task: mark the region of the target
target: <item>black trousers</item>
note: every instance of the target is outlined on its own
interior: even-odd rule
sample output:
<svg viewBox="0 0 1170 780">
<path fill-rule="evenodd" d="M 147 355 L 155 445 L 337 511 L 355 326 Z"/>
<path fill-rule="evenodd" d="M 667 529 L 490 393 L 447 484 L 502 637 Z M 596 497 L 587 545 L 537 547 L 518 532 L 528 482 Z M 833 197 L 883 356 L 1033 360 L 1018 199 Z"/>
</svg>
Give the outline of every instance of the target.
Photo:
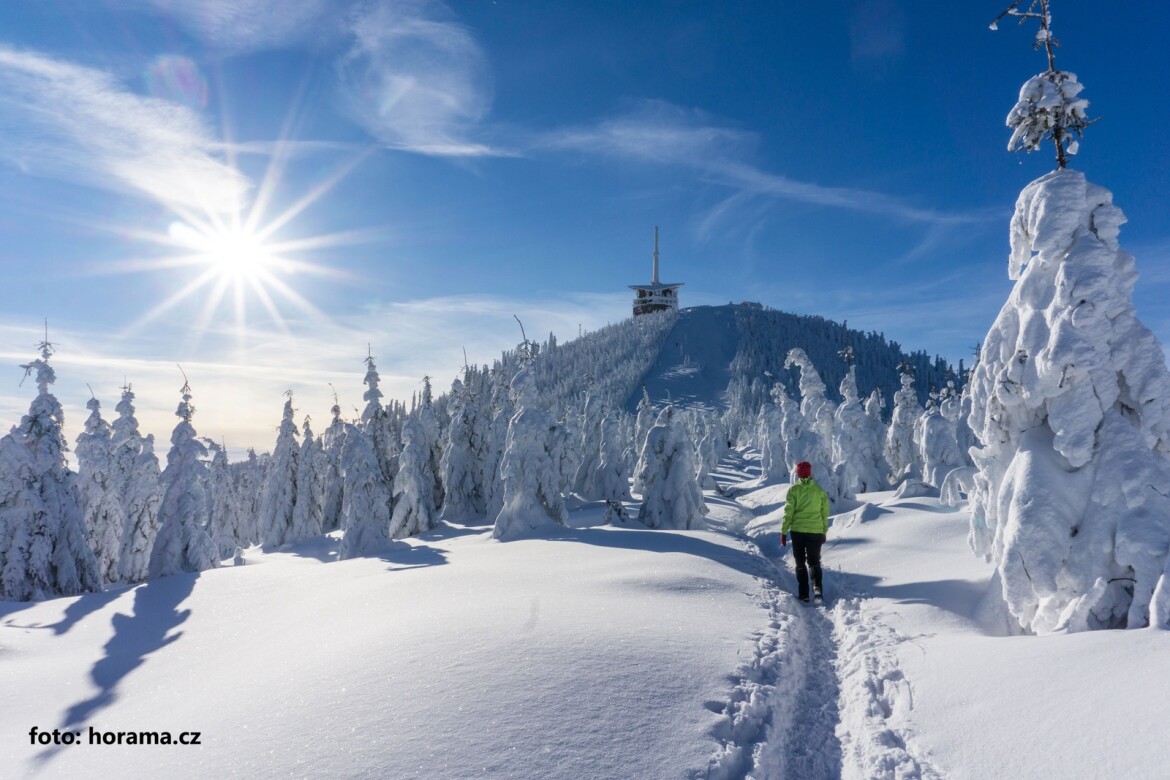
<svg viewBox="0 0 1170 780">
<path fill-rule="evenodd" d="M 791 541 L 793 549 L 798 587 L 798 596 L 802 599 L 809 599 L 809 575 L 811 570 L 813 587 L 817 590 L 822 590 L 821 548 L 825 538 L 822 534 L 791 532 Z"/>
</svg>

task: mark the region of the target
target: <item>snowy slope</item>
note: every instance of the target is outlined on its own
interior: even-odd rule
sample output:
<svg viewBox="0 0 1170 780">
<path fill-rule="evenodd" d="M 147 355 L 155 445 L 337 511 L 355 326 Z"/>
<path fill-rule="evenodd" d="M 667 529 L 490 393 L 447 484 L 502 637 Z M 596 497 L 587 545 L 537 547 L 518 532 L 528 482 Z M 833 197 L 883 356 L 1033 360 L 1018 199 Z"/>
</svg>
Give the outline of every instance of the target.
<svg viewBox="0 0 1170 780">
<path fill-rule="evenodd" d="M 733 499 L 710 493 L 710 530 L 681 532 L 601 528 L 596 505 L 574 507 L 572 528 L 522 542 L 496 543 L 485 528 L 446 527 L 372 557 L 337 562 L 332 538 L 271 555 L 250 551 L 248 564 L 77 598 L 0 606 L 0 761 L 6 777 L 251 777 L 810 778 L 1165 777 L 1170 770 L 1170 747 L 1163 733 L 1170 634 L 1152 629 L 1036 638 L 1003 636 L 996 612 L 983 606 L 991 568 L 966 550 L 966 512 L 945 511 L 934 498 L 873 494 L 835 518 L 826 550 L 828 609 L 796 603 L 791 565 L 776 538 L 786 485 L 760 485 L 748 462 L 726 463 L 720 477 Z M 87 745 L 88 730 L 201 732 L 201 746 Z M 83 744 L 56 748 L 29 745 L 32 726 L 80 730 Z"/>
<path fill-rule="evenodd" d="M 657 360 L 647 373 L 644 382 L 652 400 L 658 406 L 671 403 L 683 406 L 710 409 L 720 408 L 722 397 L 731 379 L 730 363 L 737 351 L 739 336 L 734 306 L 701 306 L 680 309 L 675 325 L 666 336 Z M 639 390 L 631 399 L 631 412 L 642 397 Z"/>
</svg>

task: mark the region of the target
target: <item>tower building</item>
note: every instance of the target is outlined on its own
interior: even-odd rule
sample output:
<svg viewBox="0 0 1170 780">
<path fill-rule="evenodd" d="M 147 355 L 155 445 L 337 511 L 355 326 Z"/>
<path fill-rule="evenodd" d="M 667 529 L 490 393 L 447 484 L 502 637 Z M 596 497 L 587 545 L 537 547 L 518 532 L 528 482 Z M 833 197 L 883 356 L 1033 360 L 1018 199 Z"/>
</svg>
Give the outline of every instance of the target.
<svg viewBox="0 0 1170 780">
<path fill-rule="evenodd" d="M 633 303 L 633 316 L 637 316 L 657 311 L 678 310 L 678 300 L 677 291 L 684 283 L 663 283 L 659 281 L 659 263 L 658 226 L 655 226 L 655 233 L 651 284 L 645 285 L 628 285 L 636 294 Z"/>
</svg>

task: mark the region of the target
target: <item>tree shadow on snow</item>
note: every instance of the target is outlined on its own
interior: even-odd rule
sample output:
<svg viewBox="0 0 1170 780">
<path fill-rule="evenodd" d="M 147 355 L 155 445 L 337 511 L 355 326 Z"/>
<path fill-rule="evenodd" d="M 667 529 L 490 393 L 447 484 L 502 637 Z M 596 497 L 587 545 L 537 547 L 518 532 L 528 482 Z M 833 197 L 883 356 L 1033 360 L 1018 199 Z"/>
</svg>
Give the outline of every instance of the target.
<svg viewBox="0 0 1170 780">
<path fill-rule="evenodd" d="M 56 635 L 63 635 L 86 617 L 102 609 L 123 594 L 127 588 L 115 586 L 102 591 L 77 597 L 64 611 L 60 620 L 50 624 L 18 624 L 9 619 L 5 619 L 4 623 L 6 627 L 25 629 L 38 629 L 51 630 Z M 12 610 L 0 610 L 0 617 L 8 617 L 42 602 L 4 604 L 5 607 L 12 606 Z"/>
<path fill-rule="evenodd" d="M 97 712 L 117 701 L 119 684 L 145 661 L 146 657 L 179 639 L 183 632 L 172 632 L 190 616 L 190 610 L 178 610 L 179 605 L 192 593 L 198 573 L 171 576 L 146 582 L 136 588 L 132 615 L 117 613 L 112 618 L 114 633 L 104 647 L 105 655 L 91 667 L 90 678 L 99 691 L 89 698 L 74 704 L 65 711 L 61 723 L 61 729 L 79 730 Z M 49 761 L 64 746 L 56 746 L 38 755 L 37 760 L 43 763 Z"/>
<path fill-rule="evenodd" d="M 753 577 L 771 577 L 772 573 L 767 564 L 758 557 L 748 552 L 712 542 L 685 532 L 676 532 L 669 530 L 659 530 L 599 526 L 591 528 L 575 529 L 569 528 L 561 529 L 559 533 L 547 537 L 552 541 L 569 541 L 616 549 L 640 550 L 658 553 L 680 553 L 701 557 Z"/>
<path fill-rule="evenodd" d="M 900 604 L 919 604 L 928 605 L 981 625 L 979 617 L 979 608 L 987 592 L 987 582 L 950 579 L 903 583 L 896 585 L 883 585 L 880 578 L 867 575 L 854 574 L 826 570 L 826 576 L 838 576 L 848 583 L 849 588 L 866 597 L 889 599 Z"/>
<path fill-rule="evenodd" d="M 375 557 L 391 564 L 388 571 L 397 571 L 447 564 L 447 557 L 444 552 L 425 544 L 396 541 L 378 551 Z M 421 540 L 422 536 L 414 538 Z"/>
</svg>

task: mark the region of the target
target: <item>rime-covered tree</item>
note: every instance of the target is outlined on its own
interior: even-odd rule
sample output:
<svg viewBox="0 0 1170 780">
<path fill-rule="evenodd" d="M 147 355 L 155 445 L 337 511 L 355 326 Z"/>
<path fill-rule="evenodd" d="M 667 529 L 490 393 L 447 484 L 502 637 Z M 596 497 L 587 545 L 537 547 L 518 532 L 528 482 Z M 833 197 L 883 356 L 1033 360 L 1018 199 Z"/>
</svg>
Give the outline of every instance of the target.
<svg viewBox="0 0 1170 780">
<path fill-rule="evenodd" d="M 761 406 L 757 421 L 756 444 L 760 452 L 761 475 L 769 483 L 783 482 L 787 477 L 787 468 L 783 442 L 781 438 L 782 414 L 778 405 L 772 401 Z"/>
<path fill-rule="evenodd" d="M 104 583 L 116 582 L 120 578 L 118 564 L 125 518 L 120 495 L 117 491 L 112 459 L 111 427 L 101 415 L 101 404 L 95 396 L 86 403 L 90 413 L 85 423 L 84 429 L 77 439 L 78 480 L 88 543 L 94 555 L 99 575 Z"/>
<path fill-rule="evenodd" d="M 432 481 L 432 495 L 431 506 L 435 508 L 441 507 L 445 499 L 445 489 L 442 479 L 441 461 L 443 448 L 442 433 L 435 404 L 430 376 L 424 376 L 419 406 L 417 410 L 417 419 L 427 452 L 427 461 L 426 474 Z"/>
<path fill-rule="evenodd" d="M 642 501 L 637 519 L 648 528 L 686 530 L 703 528 L 705 524 L 703 518 L 708 512 L 698 480 L 694 449 L 682 426 L 677 420 L 673 406 L 667 406 L 660 413 L 653 427 L 648 431 L 637 467 L 639 482 L 643 487 Z"/>
<path fill-rule="evenodd" d="M 149 557 L 148 578 L 153 579 L 185 572 L 196 572 L 217 567 L 220 559 L 216 545 L 204 529 L 207 507 L 204 457 L 208 452 L 197 436 L 192 421 L 195 409 L 191 402 L 191 389 L 186 380 L 181 390 L 182 397 L 175 414 L 181 419 L 171 436 L 172 447 L 167 456 L 167 466 L 161 476 L 164 491 L 158 515 L 159 529 Z"/>
<path fill-rule="evenodd" d="M 916 439 L 918 443 L 923 480 L 926 484 L 941 488 L 946 475 L 952 470 L 968 465 L 965 454 L 958 445 L 957 434 L 958 417 L 961 410 L 958 392 L 951 380 L 917 422 Z"/>
<path fill-rule="evenodd" d="M 843 400 L 836 410 L 833 443 L 833 462 L 840 475 L 843 494 L 849 497 L 862 493 L 885 489 L 887 485 L 878 466 L 881 448 L 874 438 L 872 425 L 858 396 L 854 367 L 849 366 L 845 379 L 841 383 L 840 390 Z"/>
<path fill-rule="evenodd" d="M 139 440 L 138 452 L 126 481 L 125 506 L 126 523 L 119 558 L 120 579 L 124 582 L 141 582 L 148 577 L 150 556 L 158 530 L 158 514 L 163 495 L 159 462 L 154 452 L 154 438 L 151 433 Z M 115 441 L 118 434 L 115 427 Z"/>
<path fill-rule="evenodd" d="M 13 601 L 37 600 L 59 595 L 72 595 L 101 589 L 101 579 L 93 554 L 88 546 L 83 522 L 81 500 L 65 461 L 66 444 L 62 430 L 63 410 L 49 388 L 57 379 L 49 361 L 54 349 L 47 337 L 41 344 L 41 358 L 23 366 L 27 374 L 35 374 L 38 393 L 20 424 L 12 429 L 0 451 L 0 462 L 8 482 L 0 495 L 0 600 Z"/>
<path fill-rule="evenodd" d="M 825 386 L 814 366 L 801 349 L 795 347 L 789 353 L 784 366 L 797 366 L 800 370 L 800 390 L 802 397 L 799 407 L 794 413 L 789 404 L 784 404 L 783 437 L 785 441 L 787 467 L 789 475 L 795 475 L 797 464 L 803 461 L 811 463 L 818 484 L 825 490 L 831 501 L 835 501 L 841 495 L 831 455 L 834 406 L 825 396 Z"/>
<path fill-rule="evenodd" d="M 245 522 L 244 528 L 248 544 L 258 544 L 263 542 L 258 526 L 259 506 L 266 475 L 271 459 L 268 454 L 258 455 L 253 448 L 248 448 L 245 460 L 231 465 L 235 484 Z"/>
<path fill-rule="evenodd" d="M 346 433 L 346 425 L 341 418 L 341 407 L 335 393 L 331 412 L 332 418 L 329 426 L 322 435 L 321 440 L 323 459 L 322 491 L 322 531 L 327 533 L 341 528 L 344 487 L 344 478 L 341 465 Z"/>
<path fill-rule="evenodd" d="M 230 470 L 226 451 L 222 445 L 207 439 L 207 446 L 212 455 L 207 470 L 208 518 L 205 529 L 216 546 L 220 560 L 231 558 L 236 554 L 236 549 L 247 545 L 245 522 Z"/>
<path fill-rule="evenodd" d="M 384 480 L 372 439 L 354 425 L 347 425 L 342 463 L 344 478 L 342 520 L 343 533 L 339 554 L 341 558 L 352 558 L 375 551 L 385 546 L 389 540 L 390 514 L 390 485 Z"/>
<path fill-rule="evenodd" d="M 289 542 L 297 493 L 297 485 L 300 448 L 294 414 L 292 392 L 288 391 L 271 463 L 264 480 L 258 507 L 258 533 L 263 544 L 267 547 L 278 547 Z"/>
<path fill-rule="evenodd" d="M 470 376 L 468 371 L 465 375 L 467 383 L 456 379 L 451 390 L 449 409 L 451 417 L 440 463 L 445 491 L 444 503 L 440 515 L 443 519 L 457 521 L 480 516 L 486 507 L 477 476 L 477 433 L 475 422 L 475 407 L 470 392 Z"/>
<path fill-rule="evenodd" d="M 572 491 L 587 500 L 598 500 L 601 492 L 595 481 L 598 474 L 601 454 L 601 440 L 604 417 L 601 411 L 599 398 L 594 393 L 587 393 L 584 408 L 582 414 L 580 435 L 577 443 L 577 449 L 580 454 L 580 461 L 573 480 Z"/>
<path fill-rule="evenodd" d="M 625 523 L 628 519 L 624 502 L 632 500 L 630 493 L 630 476 L 628 464 L 624 451 L 626 438 L 622 430 L 621 421 L 615 413 L 605 416 L 601 426 L 600 452 L 597 472 L 593 480 L 599 496 L 606 503 L 605 520 L 610 523 Z"/>
<path fill-rule="evenodd" d="M 430 473 L 430 450 L 424 423 L 412 414 L 405 420 L 402 433 L 403 444 L 398 471 L 393 487 L 393 509 L 388 533 L 391 539 L 417 535 L 431 528 L 434 524 L 435 510 L 433 499 L 434 478 Z"/>
<path fill-rule="evenodd" d="M 400 446 L 396 435 L 391 411 L 380 402 L 383 395 L 379 388 L 380 376 L 372 353 L 364 361 L 368 369 L 362 382 L 368 387 L 362 396 L 366 403 L 361 415 L 361 429 L 368 438 L 377 458 L 379 469 L 388 491 L 393 484 L 396 475 Z"/>
<path fill-rule="evenodd" d="M 305 417 L 302 429 L 301 445 L 298 457 L 296 495 L 291 524 L 284 543 L 295 543 L 307 540 L 321 535 L 324 522 L 324 483 L 327 472 L 327 459 L 321 443 L 312 432 L 309 416 Z"/>
<path fill-rule="evenodd" d="M 510 383 L 516 411 L 509 422 L 505 449 L 500 463 L 500 475 L 503 489 L 501 509 L 494 522 L 493 537 L 505 541 L 523 537 L 545 528 L 563 526 L 567 521 L 567 513 L 560 490 L 559 464 L 554 458 L 554 444 L 555 426 L 546 411 L 536 388 L 531 362 L 524 363 Z"/>
<path fill-rule="evenodd" d="M 799 390 L 801 397 L 801 411 L 810 427 L 815 430 L 827 447 L 831 445 L 835 425 L 834 421 L 835 405 L 826 396 L 827 388 L 818 371 L 802 348 L 792 348 L 785 361 L 785 368 L 795 366 L 800 370 Z"/>
<path fill-rule="evenodd" d="M 1011 223 L 1009 274 L 1016 284 L 987 336 L 972 381 L 971 425 L 983 446 L 972 452 L 976 466 L 970 539 L 975 550 L 995 563 L 1004 601 L 1020 627 L 1033 632 L 1119 627 L 1170 626 L 1170 419 L 1170 376 L 1162 346 L 1137 318 L 1132 299 L 1137 276 L 1133 257 L 1119 247 L 1118 236 L 1124 217 L 1108 190 L 1088 182 L 1080 172 L 1061 167 L 1026 186 L 1019 196 Z M 1041 6 L 1044 42 L 1052 36 L 1046 1 Z"/>
<path fill-rule="evenodd" d="M 1060 44 L 1051 31 L 1050 0 L 1032 0 L 1026 10 L 1020 10 L 1023 0 L 1016 0 L 991 25 L 995 30 L 999 20 L 1007 16 L 1019 17 L 1021 23 L 1033 19 L 1039 21 L 1035 45 L 1046 50 L 1048 69 L 1027 80 L 1021 88 L 1017 102 L 1008 115 L 1006 123 L 1013 133 L 1008 143 L 1009 152 L 1021 149 L 1029 152 L 1036 151 L 1044 141 L 1053 141 L 1058 169 L 1065 169 L 1069 155 L 1076 155 L 1084 129 L 1094 122 L 1087 117 L 1088 100 L 1078 97 L 1083 88 L 1074 73 L 1058 70 L 1055 66 L 1055 48 Z"/>
<path fill-rule="evenodd" d="M 923 410 L 918 401 L 917 393 L 914 388 L 914 378 L 909 364 L 904 363 L 899 368 L 902 388 L 894 396 L 894 406 L 886 438 L 884 454 L 891 470 L 890 482 L 895 485 L 910 477 L 916 478 L 921 475 L 921 464 L 917 447 L 914 440 L 915 425 Z"/>
</svg>

